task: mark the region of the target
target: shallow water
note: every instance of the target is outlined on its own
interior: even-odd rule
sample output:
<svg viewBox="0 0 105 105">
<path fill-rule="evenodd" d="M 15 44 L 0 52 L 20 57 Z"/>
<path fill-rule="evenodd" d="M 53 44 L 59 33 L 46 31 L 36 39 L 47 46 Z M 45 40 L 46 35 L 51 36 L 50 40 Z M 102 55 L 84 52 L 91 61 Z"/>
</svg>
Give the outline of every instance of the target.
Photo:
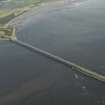
<svg viewBox="0 0 105 105">
<path fill-rule="evenodd" d="M 44 105 L 42 104 L 49 105 L 104 105 L 105 98 L 105 94 L 104 92 L 105 88 L 105 84 L 88 77 L 86 77 L 78 73 L 73 71 L 69 68 L 55 62 L 42 56 L 29 51 L 26 49 L 9 42 L 0 42 L 0 67 L 2 68 L 0 71 L 0 88 L 1 98 L 0 102 L 6 105 L 10 104 L 21 105 Z M 22 30 L 18 30 L 17 35 L 18 38 L 26 42 L 43 49 L 59 56 L 88 68 L 95 70 L 100 73 L 105 74 L 104 68 L 105 66 L 105 55 L 104 57 L 105 51 L 105 20 L 104 22 L 105 16 L 105 0 L 88 0 L 80 5 L 72 7 L 68 5 L 58 10 L 51 10 L 43 9 L 42 12 L 33 14 L 31 17 L 23 21 L 24 22 L 20 25 Z"/>
</svg>

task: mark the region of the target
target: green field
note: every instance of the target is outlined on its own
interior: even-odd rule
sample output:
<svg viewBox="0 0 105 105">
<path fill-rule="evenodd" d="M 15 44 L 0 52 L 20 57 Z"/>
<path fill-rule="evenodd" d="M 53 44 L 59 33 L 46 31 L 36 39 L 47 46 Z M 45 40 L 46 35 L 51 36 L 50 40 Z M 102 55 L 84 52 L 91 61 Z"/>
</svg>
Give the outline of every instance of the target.
<svg viewBox="0 0 105 105">
<path fill-rule="evenodd" d="M 4 17 L 9 15 L 14 11 L 8 10 L 0 10 L 0 17 Z"/>
</svg>

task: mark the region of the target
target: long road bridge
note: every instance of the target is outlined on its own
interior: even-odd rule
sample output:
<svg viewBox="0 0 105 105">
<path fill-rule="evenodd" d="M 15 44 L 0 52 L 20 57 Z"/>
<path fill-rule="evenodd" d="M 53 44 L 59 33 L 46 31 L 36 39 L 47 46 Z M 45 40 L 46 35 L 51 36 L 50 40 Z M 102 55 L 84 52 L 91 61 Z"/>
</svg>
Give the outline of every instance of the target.
<svg viewBox="0 0 105 105">
<path fill-rule="evenodd" d="M 73 63 L 58 56 L 52 54 L 48 52 L 33 46 L 27 43 L 21 41 L 16 38 L 15 27 L 11 26 L 13 27 L 0 28 L 0 39 L 3 40 L 10 40 L 10 41 L 19 45 L 26 48 L 31 51 L 36 52 L 34 53 L 38 53 L 46 57 L 55 61 L 71 68 L 71 69 L 81 73 L 85 75 L 86 76 L 93 78 L 102 82 L 105 82 L 105 76 L 93 71 L 94 70 L 87 69 L 77 64 Z"/>
</svg>

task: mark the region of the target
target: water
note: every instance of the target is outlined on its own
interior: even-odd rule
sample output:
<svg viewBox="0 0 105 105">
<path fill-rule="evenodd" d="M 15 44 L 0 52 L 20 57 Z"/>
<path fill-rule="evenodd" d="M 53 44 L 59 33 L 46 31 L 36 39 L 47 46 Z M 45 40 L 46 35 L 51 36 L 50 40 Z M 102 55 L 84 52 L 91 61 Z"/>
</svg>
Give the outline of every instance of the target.
<svg viewBox="0 0 105 105">
<path fill-rule="evenodd" d="M 9 42 L 0 42 L 0 67 L 2 68 L 0 71 L 0 103 L 7 105 L 36 105 L 34 104 L 41 105 L 85 105 L 104 105 L 105 98 L 105 94 L 104 92 L 105 88 L 105 84 L 84 76 L 78 73 L 73 71 L 69 68 L 65 67 L 64 66 L 42 56 L 29 51 L 26 49 Z M 26 17 L 18 29 L 17 33 L 17 37 L 22 40 L 33 45 L 60 56 L 66 59 L 81 65 L 85 67 L 93 69 L 100 73 L 105 74 L 104 68 L 105 64 L 105 55 L 104 57 L 105 49 L 105 29 L 104 31 L 105 24 L 105 20 L 104 22 L 105 16 L 104 12 L 105 10 L 105 1 L 103 0 L 97 1 L 99 0 L 88 0 L 80 5 L 71 7 L 69 5 L 59 9 L 49 9 L 49 11 L 47 7 L 43 9 L 38 13 L 32 14 L 27 20 Z"/>
</svg>

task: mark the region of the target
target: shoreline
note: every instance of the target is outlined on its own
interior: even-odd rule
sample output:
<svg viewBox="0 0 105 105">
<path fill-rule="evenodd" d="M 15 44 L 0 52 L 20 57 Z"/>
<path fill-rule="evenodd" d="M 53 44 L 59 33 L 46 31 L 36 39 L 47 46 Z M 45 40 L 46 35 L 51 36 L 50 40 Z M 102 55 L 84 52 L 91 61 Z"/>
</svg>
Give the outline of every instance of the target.
<svg viewBox="0 0 105 105">
<path fill-rule="evenodd" d="M 33 10 L 37 11 L 43 9 L 43 7 L 47 7 L 45 6 L 49 7 L 49 5 L 52 6 L 59 6 L 57 5 L 61 4 L 59 5 L 64 4 L 64 0 L 58 0 L 60 1 L 56 0 L 58 1 L 51 1 L 43 3 L 42 1 L 42 3 L 32 4 L 26 7 L 20 8 L 20 10 L 18 9 L 14 10 L 14 12 L 13 12 L 7 16 L 3 17 L 0 18 L 1 24 L 0 25 L 3 26 L 7 27 L 9 25 L 14 25 L 19 24 L 17 23 L 23 20 L 19 19 L 22 17 L 25 17 L 25 15 L 30 15 L 30 14 L 32 11 Z M 12 18 L 11 16 L 12 14 Z M 19 21 L 17 22 L 15 21 Z"/>
<path fill-rule="evenodd" d="M 39 2 L 35 2 L 37 3 L 32 3 L 31 5 L 24 7 L 20 8 L 16 8 L 16 9 L 9 11 L 11 12 L 7 14 L 9 15 L 1 16 L 0 17 L 0 25 L 3 26 L 1 25 L 6 25 L 11 21 L 17 17 L 25 13 L 26 12 L 30 11 L 31 9 L 39 5 L 41 3 Z M 4 12 L 4 14 L 5 14 L 5 13 Z"/>
<path fill-rule="evenodd" d="M 11 25 L 18 26 L 16 25 L 21 24 L 21 22 L 28 18 L 28 17 L 33 15 L 33 11 L 36 15 L 43 11 L 43 9 L 46 9 L 47 11 L 58 10 L 65 6 L 73 6 L 71 5 L 75 4 L 79 2 L 80 3 L 84 1 L 82 0 L 77 1 L 75 0 L 71 1 L 68 3 L 65 2 L 65 0 L 58 0 L 56 1 L 50 1 L 43 3 L 43 2 L 39 4 L 38 5 L 31 8 L 27 11 L 23 13 L 22 14 L 17 16 L 9 21 L 7 24 L 7 25 Z M 88 0 L 83 0 L 86 1 Z"/>
</svg>

